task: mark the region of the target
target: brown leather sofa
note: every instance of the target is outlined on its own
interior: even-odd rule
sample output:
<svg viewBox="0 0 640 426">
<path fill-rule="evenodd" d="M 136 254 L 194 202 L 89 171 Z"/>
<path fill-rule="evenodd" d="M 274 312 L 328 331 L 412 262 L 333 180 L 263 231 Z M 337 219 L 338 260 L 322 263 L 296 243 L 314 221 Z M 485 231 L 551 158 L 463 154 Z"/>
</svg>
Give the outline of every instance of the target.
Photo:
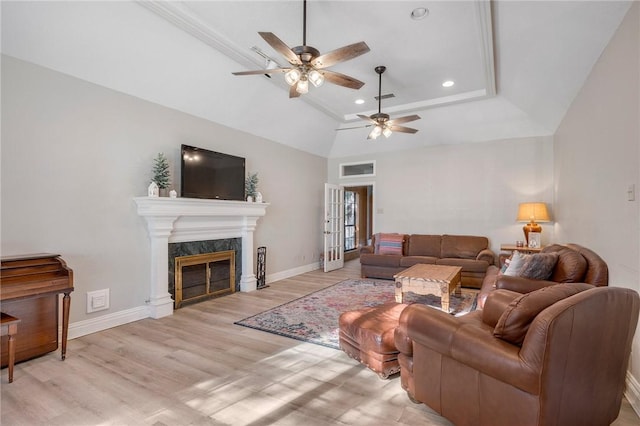
<svg viewBox="0 0 640 426">
<path fill-rule="evenodd" d="M 635 291 L 616 287 L 595 287 L 580 282 L 554 285 L 525 294 L 499 289 L 488 295 L 484 309 L 458 318 L 416 303 L 403 310 L 395 335 L 401 369 L 401 384 L 414 402 L 422 402 L 458 426 L 469 425 L 511 426 L 516 425 L 564 426 L 571 425 L 608 425 L 616 419 L 620 409 L 633 336 L 637 325 L 640 299 Z"/>
<path fill-rule="evenodd" d="M 541 253 L 558 253 L 558 259 L 551 276 L 548 280 L 537 280 L 520 277 L 502 275 L 498 266 L 492 265 L 487 269 L 478 298 L 478 309 L 482 309 L 488 294 L 497 289 L 505 289 L 515 291 L 519 293 L 525 293 L 559 283 L 579 282 L 591 284 L 595 286 L 608 286 L 608 267 L 605 261 L 597 254 L 591 250 L 577 244 L 554 244 L 544 248 Z"/>
<path fill-rule="evenodd" d="M 377 234 L 373 236 L 372 245 L 360 249 L 361 277 L 368 278 L 393 279 L 394 275 L 418 263 L 447 265 L 461 267 L 461 286 L 480 289 L 488 267 L 495 263 L 495 253 L 489 249 L 489 242 L 486 237 L 478 236 L 446 235 L 425 235 L 419 234 L 403 235 L 402 255 L 378 254 L 375 249 Z"/>
</svg>

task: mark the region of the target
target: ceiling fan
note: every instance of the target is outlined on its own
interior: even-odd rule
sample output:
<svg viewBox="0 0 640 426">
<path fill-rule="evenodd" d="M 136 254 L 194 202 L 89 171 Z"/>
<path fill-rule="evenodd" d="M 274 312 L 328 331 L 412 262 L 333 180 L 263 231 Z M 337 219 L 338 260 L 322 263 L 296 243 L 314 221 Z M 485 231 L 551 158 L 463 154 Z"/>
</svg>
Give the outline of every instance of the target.
<svg viewBox="0 0 640 426">
<path fill-rule="evenodd" d="M 382 74 L 386 71 L 386 66 L 378 66 L 374 68 L 379 77 L 378 113 L 369 116 L 358 114 L 358 117 L 368 122 L 369 124 L 359 128 L 374 126 L 366 139 L 377 139 L 381 134 L 388 138 L 392 133 L 394 131 L 398 132 L 415 134 L 419 130 L 399 125 L 400 124 L 418 120 L 422 117 L 416 115 L 412 115 L 398 118 L 391 120 L 389 115 L 381 112 L 381 99 L 382 101 L 381 84 Z M 352 127 L 347 129 L 353 129 L 358 127 Z M 340 130 L 347 130 L 346 129 L 338 129 Z"/>
<path fill-rule="evenodd" d="M 259 32 L 260 36 L 275 50 L 284 56 L 291 66 L 287 68 L 276 68 L 252 71 L 234 72 L 233 75 L 260 75 L 272 73 L 285 73 L 285 81 L 290 85 L 289 98 L 297 97 L 308 92 L 310 82 L 316 87 L 322 85 L 324 81 L 349 88 L 360 89 L 365 83 L 346 75 L 325 69 L 340 62 L 347 61 L 363 54 L 370 50 L 365 42 L 360 42 L 345 46 L 321 55 L 317 49 L 306 45 L 306 0 L 304 0 L 303 9 L 303 45 L 290 48 L 271 32 Z"/>
</svg>

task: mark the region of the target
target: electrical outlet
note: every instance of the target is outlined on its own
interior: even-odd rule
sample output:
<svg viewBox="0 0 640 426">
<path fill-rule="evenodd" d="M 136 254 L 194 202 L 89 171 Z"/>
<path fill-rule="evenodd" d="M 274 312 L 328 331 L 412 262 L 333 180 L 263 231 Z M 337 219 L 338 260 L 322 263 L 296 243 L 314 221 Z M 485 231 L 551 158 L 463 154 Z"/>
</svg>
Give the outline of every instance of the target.
<svg viewBox="0 0 640 426">
<path fill-rule="evenodd" d="M 104 289 L 88 292 L 87 293 L 87 313 L 90 313 L 109 309 L 109 289 Z"/>
</svg>

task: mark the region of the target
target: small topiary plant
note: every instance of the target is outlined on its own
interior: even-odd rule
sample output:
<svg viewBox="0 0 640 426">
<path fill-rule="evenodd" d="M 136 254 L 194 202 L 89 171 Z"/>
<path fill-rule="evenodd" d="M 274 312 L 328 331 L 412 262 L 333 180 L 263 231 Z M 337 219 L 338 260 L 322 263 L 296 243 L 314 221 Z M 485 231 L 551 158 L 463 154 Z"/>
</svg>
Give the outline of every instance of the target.
<svg viewBox="0 0 640 426">
<path fill-rule="evenodd" d="M 249 173 L 245 181 L 245 195 L 246 197 L 250 196 L 254 198 L 256 197 L 257 191 L 257 186 L 259 181 L 257 173 Z"/>
<path fill-rule="evenodd" d="M 169 187 L 170 183 L 170 177 L 169 164 L 167 159 L 163 153 L 159 153 L 154 160 L 153 172 L 153 176 L 152 181 L 156 183 L 160 189 L 165 189 Z"/>
</svg>

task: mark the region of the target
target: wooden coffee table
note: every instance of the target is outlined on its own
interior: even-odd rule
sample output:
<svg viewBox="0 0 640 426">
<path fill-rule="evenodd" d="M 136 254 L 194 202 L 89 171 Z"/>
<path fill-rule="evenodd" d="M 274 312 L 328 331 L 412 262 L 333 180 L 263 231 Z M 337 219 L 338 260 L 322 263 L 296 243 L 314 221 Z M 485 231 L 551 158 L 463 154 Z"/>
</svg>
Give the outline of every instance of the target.
<svg viewBox="0 0 640 426">
<path fill-rule="evenodd" d="M 461 296 L 461 291 L 460 287 L 461 281 L 461 267 L 430 264 L 417 264 L 393 276 L 396 283 L 395 293 L 396 303 L 403 303 L 403 293 L 410 291 L 422 295 L 432 294 L 441 297 L 441 310 L 445 312 L 449 312 L 449 303 L 450 295 L 455 291 L 456 295 Z"/>
</svg>

